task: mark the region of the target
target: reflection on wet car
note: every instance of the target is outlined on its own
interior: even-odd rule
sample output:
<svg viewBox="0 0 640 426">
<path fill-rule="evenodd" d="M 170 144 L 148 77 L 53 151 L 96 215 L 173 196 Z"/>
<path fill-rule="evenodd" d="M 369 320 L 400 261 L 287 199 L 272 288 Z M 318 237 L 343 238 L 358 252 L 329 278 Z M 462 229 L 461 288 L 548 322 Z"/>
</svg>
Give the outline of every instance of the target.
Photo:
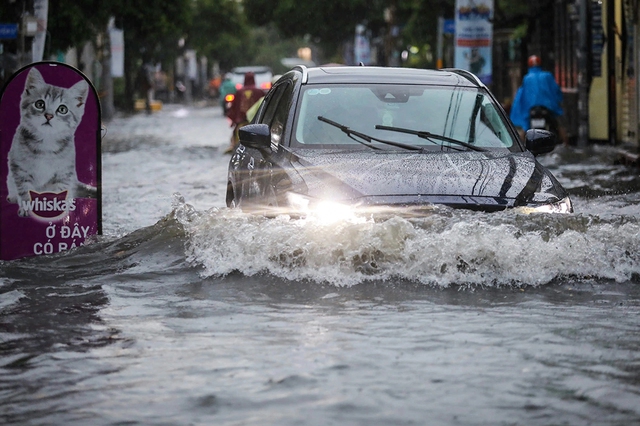
<svg viewBox="0 0 640 426">
<path fill-rule="evenodd" d="M 485 85 L 469 72 L 455 69 L 438 70 L 368 67 L 325 67 L 309 68 L 299 66 L 287 73 L 274 85 L 261 106 L 253 122 L 240 130 L 240 144 L 230 159 L 226 199 L 227 205 L 255 213 L 305 215 L 322 210 L 336 213 L 344 209 L 376 213 L 391 210 L 395 213 L 418 214 L 435 206 L 493 211 L 515 208 L 528 212 L 571 213 L 573 208 L 567 192 L 550 172 L 535 157 L 555 149 L 556 139 L 553 133 L 538 129 L 527 132 L 525 142 L 521 141 L 502 108 Z"/>
</svg>

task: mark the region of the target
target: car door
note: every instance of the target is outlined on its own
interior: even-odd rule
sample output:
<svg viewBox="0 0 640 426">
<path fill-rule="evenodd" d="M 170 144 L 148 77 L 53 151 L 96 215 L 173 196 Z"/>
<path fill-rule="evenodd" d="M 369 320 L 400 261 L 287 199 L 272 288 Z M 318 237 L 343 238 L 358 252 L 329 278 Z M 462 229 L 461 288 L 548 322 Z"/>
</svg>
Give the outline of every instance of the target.
<svg viewBox="0 0 640 426">
<path fill-rule="evenodd" d="M 243 156 L 240 167 L 245 175 L 241 183 L 241 193 L 246 208 L 249 201 L 254 208 L 260 206 L 269 206 L 274 207 L 278 205 L 274 190 L 274 170 L 283 170 L 279 162 L 283 158 L 280 148 L 287 122 L 293 89 L 293 83 L 289 80 L 285 80 L 273 88 L 265 99 L 263 105 L 258 112 L 255 123 L 268 125 L 271 133 L 271 148 L 265 150 L 243 147 Z"/>
<path fill-rule="evenodd" d="M 271 151 L 268 158 L 265 161 L 265 170 L 268 169 L 268 187 L 265 187 L 268 205 L 275 207 L 282 207 L 286 205 L 286 192 L 290 190 L 291 186 L 291 180 L 288 174 L 291 170 L 289 159 L 289 154 L 285 147 L 290 145 L 287 136 L 290 132 L 289 127 L 289 122 L 293 115 L 292 111 L 293 103 L 294 84 L 293 80 L 284 80 L 276 89 L 281 93 L 273 110 L 265 110 L 264 123 L 269 125 L 271 137 Z"/>
</svg>

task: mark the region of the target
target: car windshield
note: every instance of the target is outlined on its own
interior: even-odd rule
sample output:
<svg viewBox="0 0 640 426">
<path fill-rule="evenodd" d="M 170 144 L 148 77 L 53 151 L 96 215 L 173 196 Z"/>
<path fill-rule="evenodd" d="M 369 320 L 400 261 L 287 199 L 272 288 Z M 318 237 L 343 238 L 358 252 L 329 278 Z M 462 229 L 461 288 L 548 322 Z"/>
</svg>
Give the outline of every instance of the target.
<svg viewBox="0 0 640 426">
<path fill-rule="evenodd" d="M 308 86 L 303 88 L 295 126 L 295 146 L 318 148 L 322 145 L 359 145 L 344 128 L 375 138 L 421 147 L 427 150 L 441 150 L 444 146 L 459 150 L 462 146 L 453 142 L 458 141 L 481 148 L 492 149 L 519 149 L 492 98 L 476 88 L 452 86 L 376 85 L 353 84 L 343 85 Z M 339 123 L 343 128 L 332 125 L 324 119 Z M 399 149 L 388 145 L 387 149 Z"/>
</svg>

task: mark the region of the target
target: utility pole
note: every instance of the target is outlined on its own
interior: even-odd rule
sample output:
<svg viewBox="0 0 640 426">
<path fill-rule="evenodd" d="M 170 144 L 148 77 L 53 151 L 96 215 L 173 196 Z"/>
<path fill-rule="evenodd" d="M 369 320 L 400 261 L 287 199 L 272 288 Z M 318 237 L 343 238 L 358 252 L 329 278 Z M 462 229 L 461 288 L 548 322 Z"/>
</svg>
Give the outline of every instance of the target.
<svg viewBox="0 0 640 426">
<path fill-rule="evenodd" d="M 436 69 L 443 69 L 443 48 L 444 26 L 444 17 L 439 15 L 438 20 L 437 46 L 437 54 Z"/>
<path fill-rule="evenodd" d="M 587 146 L 589 138 L 589 65 L 588 56 L 589 48 L 588 41 L 589 43 L 588 6 L 588 0 L 579 0 L 579 31 L 578 66 L 578 134 L 577 145 L 582 148 Z"/>
<path fill-rule="evenodd" d="M 101 90 L 103 94 L 101 101 L 102 113 L 102 117 L 105 121 L 109 121 L 115 115 L 112 68 L 111 47 L 110 32 L 111 28 L 108 25 L 106 32 L 102 38 L 100 49 L 101 54 L 102 74 L 101 78 L 102 86 Z"/>
<path fill-rule="evenodd" d="M 34 19 L 36 23 L 36 31 L 32 43 L 32 62 L 38 62 L 43 60 L 47 32 L 48 10 L 48 0 L 34 0 L 33 6 L 34 8 Z"/>
<path fill-rule="evenodd" d="M 606 3 L 606 36 L 607 68 L 608 96 L 607 100 L 608 106 L 609 136 L 609 144 L 615 145 L 617 138 L 617 112 L 616 105 L 617 101 L 616 92 L 616 38 L 617 38 L 615 26 L 615 0 L 608 0 Z"/>
<path fill-rule="evenodd" d="M 32 15 L 31 11 L 27 11 L 27 2 L 23 0 L 22 7 L 22 12 L 20 20 L 18 43 L 18 60 L 17 67 L 18 69 L 34 61 L 31 58 L 27 59 L 27 37 L 31 43 L 38 30 L 38 20 Z M 30 49 L 28 53 L 32 53 Z"/>
<path fill-rule="evenodd" d="M 400 65 L 397 53 L 397 44 L 398 28 L 396 24 L 397 0 L 392 0 L 390 6 L 385 9 L 384 14 L 384 19 L 387 25 L 387 33 L 385 39 L 385 48 L 386 66 L 398 66 Z"/>
</svg>

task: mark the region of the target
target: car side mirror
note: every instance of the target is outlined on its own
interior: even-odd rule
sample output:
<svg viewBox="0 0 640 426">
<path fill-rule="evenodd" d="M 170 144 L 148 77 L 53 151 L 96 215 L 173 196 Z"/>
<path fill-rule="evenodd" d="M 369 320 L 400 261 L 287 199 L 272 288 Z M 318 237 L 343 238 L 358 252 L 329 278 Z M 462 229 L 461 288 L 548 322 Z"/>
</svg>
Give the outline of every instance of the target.
<svg viewBox="0 0 640 426">
<path fill-rule="evenodd" d="M 547 153 L 553 151 L 556 145 L 557 141 L 556 135 L 552 132 L 541 129 L 529 129 L 525 134 L 526 149 L 528 150 L 535 156 Z"/>
<path fill-rule="evenodd" d="M 271 144 L 271 136 L 269 126 L 266 124 L 249 124 L 240 128 L 238 132 L 239 136 L 239 140 L 241 144 L 247 147 L 257 149 L 262 149 L 269 148 Z"/>
</svg>

